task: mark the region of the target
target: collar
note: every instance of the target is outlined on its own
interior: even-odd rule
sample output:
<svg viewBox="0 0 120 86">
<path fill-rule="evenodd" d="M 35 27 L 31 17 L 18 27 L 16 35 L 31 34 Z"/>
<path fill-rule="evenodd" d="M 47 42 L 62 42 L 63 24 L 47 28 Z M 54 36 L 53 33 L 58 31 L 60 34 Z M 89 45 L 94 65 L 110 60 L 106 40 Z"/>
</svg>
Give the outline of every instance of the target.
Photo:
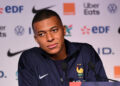
<svg viewBox="0 0 120 86">
<path fill-rule="evenodd" d="M 65 44 L 67 52 L 66 50 L 67 54 L 66 62 L 67 60 L 67 62 L 76 55 L 78 55 L 76 54 L 80 51 L 80 47 L 76 45 L 76 43 L 71 42 L 65 39 Z"/>
<path fill-rule="evenodd" d="M 67 60 L 75 54 L 80 50 L 80 47 L 76 46 L 75 43 L 73 43 L 65 39 L 65 45 L 67 54 L 67 58 L 64 60 Z M 42 49 L 40 48 L 41 53 L 46 59 L 46 57 L 50 57 L 48 53 L 47 53 Z"/>
<path fill-rule="evenodd" d="M 71 42 L 65 39 L 65 44 L 67 52 L 67 55 L 70 56 L 75 53 L 78 49 L 74 44 L 74 43 Z"/>
</svg>

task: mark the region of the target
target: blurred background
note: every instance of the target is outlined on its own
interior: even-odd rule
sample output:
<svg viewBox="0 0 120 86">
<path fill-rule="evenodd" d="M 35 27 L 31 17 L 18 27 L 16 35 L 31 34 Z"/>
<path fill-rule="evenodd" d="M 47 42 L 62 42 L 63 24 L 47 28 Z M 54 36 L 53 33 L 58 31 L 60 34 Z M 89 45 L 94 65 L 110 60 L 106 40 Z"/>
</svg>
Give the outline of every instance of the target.
<svg viewBox="0 0 120 86">
<path fill-rule="evenodd" d="M 35 7 L 35 9 L 40 9 L 48 7 L 53 10 L 57 12 L 60 16 L 62 20 L 64 25 L 66 25 L 67 29 L 67 33 L 65 37 L 67 39 L 70 41 L 77 42 L 88 43 L 92 45 L 100 56 L 106 71 L 108 77 L 112 79 L 119 80 L 120 82 L 120 29 L 120 0 L 33 0 L 2 0 L 0 2 L 0 86 L 18 86 L 18 76 L 17 78 L 18 73 L 17 71 L 18 65 L 18 61 L 21 54 L 24 50 L 34 47 L 39 45 L 35 42 L 33 35 L 34 36 L 32 29 L 31 23 L 34 15 L 32 12 L 32 8 Z"/>
</svg>

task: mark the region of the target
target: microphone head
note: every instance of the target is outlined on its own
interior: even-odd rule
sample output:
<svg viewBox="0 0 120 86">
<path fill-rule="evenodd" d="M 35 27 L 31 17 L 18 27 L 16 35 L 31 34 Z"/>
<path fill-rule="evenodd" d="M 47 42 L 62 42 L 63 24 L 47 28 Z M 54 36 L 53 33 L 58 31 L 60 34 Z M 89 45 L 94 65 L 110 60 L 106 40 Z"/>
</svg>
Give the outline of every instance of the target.
<svg viewBox="0 0 120 86">
<path fill-rule="evenodd" d="M 88 67 L 94 71 L 95 69 L 95 65 L 91 62 L 89 62 L 88 65 Z"/>
<path fill-rule="evenodd" d="M 61 65 L 62 70 L 65 72 L 67 69 L 67 63 L 63 62 Z"/>
</svg>

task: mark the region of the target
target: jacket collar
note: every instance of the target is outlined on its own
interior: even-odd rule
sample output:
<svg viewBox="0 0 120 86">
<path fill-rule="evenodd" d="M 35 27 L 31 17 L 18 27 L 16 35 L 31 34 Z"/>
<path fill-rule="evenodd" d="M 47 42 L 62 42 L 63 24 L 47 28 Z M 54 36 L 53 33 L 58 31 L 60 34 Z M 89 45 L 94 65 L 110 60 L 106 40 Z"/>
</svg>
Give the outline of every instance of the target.
<svg viewBox="0 0 120 86">
<path fill-rule="evenodd" d="M 67 56 L 66 60 L 68 60 L 68 61 L 75 55 L 80 51 L 80 47 L 78 46 L 76 46 L 76 44 L 65 39 L 65 44 L 67 52 Z"/>
<path fill-rule="evenodd" d="M 75 44 L 65 39 L 65 44 L 67 52 L 67 55 L 70 56 L 79 50 L 79 47 L 75 46 Z"/>
<path fill-rule="evenodd" d="M 78 51 L 79 51 L 80 48 L 76 46 L 75 45 L 75 44 L 65 39 L 65 44 L 67 55 L 68 58 L 65 59 L 67 59 L 73 55 Z M 48 53 L 47 53 L 43 50 L 40 48 L 42 55 L 44 55 L 46 57 L 50 57 Z"/>
</svg>

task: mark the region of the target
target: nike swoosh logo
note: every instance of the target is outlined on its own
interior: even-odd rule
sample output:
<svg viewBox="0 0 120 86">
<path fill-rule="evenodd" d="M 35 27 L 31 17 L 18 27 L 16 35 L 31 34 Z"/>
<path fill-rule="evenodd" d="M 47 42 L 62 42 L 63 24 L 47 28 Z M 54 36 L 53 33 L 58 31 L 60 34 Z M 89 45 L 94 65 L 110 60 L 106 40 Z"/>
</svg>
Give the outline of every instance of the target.
<svg viewBox="0 0 120 86">
<path fill-rule="evenodd" d="M 10 49 L 9 49 L 7 53 L 7 54 L 8 57 L 12 57 L 16 55 L 21 53 L 22 52 L 26 50 L 23 50 L 15 52 L 11 52 Z"/>
<path fill-rule="evenodd" d="M 39 74 L 39 79 L 43 79 L 45 77 L 49 75 L 47 74 L 40 76 Z"/>
<path fill-rule="evenodd" d="M 48 9 L 54 7 L 56 5 L 52 5 L 44 8 L 42 9 Z"/>
<path fill-rule="evenodd" d="M 48 9 L 54 7 L 56 5 L 52 5 L 38 10 L 35 9 L 35 6 L 33 6 L 32 11 L 34 13 L 36 13 L 43 9 Z"/>
</svg>

